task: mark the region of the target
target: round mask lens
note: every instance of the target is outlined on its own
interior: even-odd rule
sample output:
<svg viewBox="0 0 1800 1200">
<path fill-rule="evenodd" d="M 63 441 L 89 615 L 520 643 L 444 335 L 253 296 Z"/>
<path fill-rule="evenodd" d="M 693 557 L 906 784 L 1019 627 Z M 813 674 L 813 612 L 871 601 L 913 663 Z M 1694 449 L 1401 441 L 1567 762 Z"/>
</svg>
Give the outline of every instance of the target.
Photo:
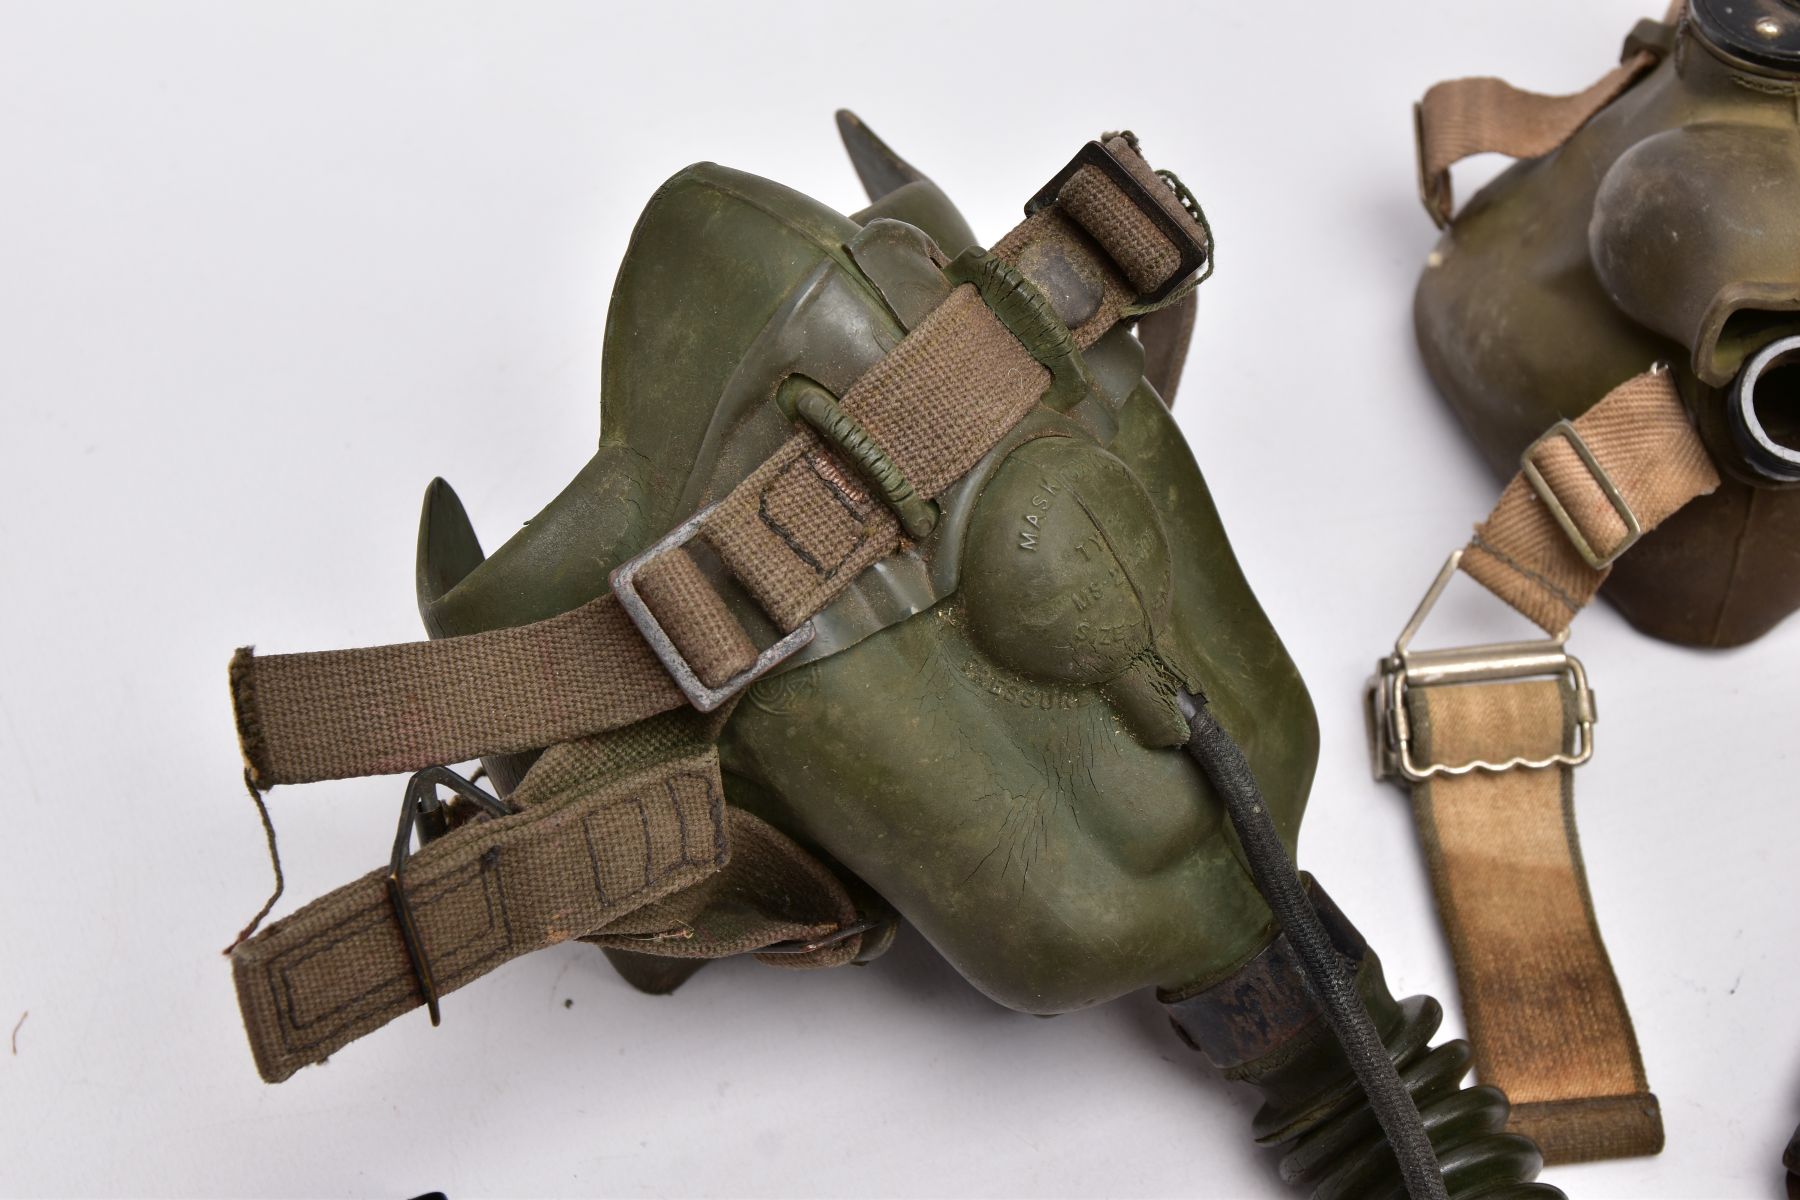
<svg viewBox="0 0 1800 1200">
<path fill-rule="evenodd" d="M 1786 74 L 1800 73 L 1800 4 L 1793 0 L 1692 0 L 1691 14 L 1705 40 L 1732 57 L 1759 68 Z"/>
</svg>

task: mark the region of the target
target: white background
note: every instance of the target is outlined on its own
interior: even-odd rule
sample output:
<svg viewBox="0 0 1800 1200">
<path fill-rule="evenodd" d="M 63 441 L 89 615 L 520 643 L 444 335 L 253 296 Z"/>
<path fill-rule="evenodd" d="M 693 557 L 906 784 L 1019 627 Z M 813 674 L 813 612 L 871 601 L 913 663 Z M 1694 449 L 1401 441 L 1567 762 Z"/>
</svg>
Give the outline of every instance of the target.
<svg viewBox="0 0 1800 1200">
<path fill-rule="evenodd" d="M 1414 197 L 1409 103 L 1436 79 L 1490 71 L 1551 92 L 1580 89 L 1606 69 L 1649 0 L 1025 5 L 49 5 L 0 7 L 0 538 L 0 754 L 0 1192 L 401 1196 L 413 1194 L 782 1195 L 1289 1195 L 1246 1135 L 1254 1104 L 1177 1045 L 1148 996 L 1045 1022 L 982 1000 L 912 934 L 872 968 L 797 975 L 737 962 L 712 966 L 669 1000 L 634 994 L 588 946 L 530 955 L 448 998 L 441 1030 L 415 1013 L 276 1088 L 256 1080 L 220 950 L 268 890 L 262 832 L 240 785 L 224 673 L 233 646 L 310 650 L 418 637 L 411 566 L 418 497 L 436 472 L 454 481 L 492 548 L 585 462 L 595 441 L 601 333 L 611 280 L 636 214 L 662 178 L 701 157 L 754 170 L 850 210 L 864 203 L 830 120 L 846 104 L 946 188 L 989 242 L 1087 136 L 1128 125 L 1204 199 L 1222 246 L 1177 408 L 1255 586 L 1315 692 L 1325 747 L 1301 856 L 1381 951 L 1397 993 L 1456 994 L 1402 794 L 1366 775 L 1358 688 L 1435 570 L 1497 490 L 1421 374 L 1409 332 L 1410 287 L 1435 235 Z M 1661 1158 L 1552 1170 L 1547 1177 L 1577 1196 L 1771 1196 L 1800 1106 L 1800 925 L 1794 691 L 1800 621 L 1742 652 L 1697 654 L 1643 639 L 1600 604 L 1576 631 L 1602 699 L 1601 753 L 1578 781 L 1580 822 L 1595 896 L 1669 1130 Z M 380 862 L 393 829 L 397 779 L 276 790 L 290 908 Z M 1458 174 L 1464 196 L 1493 167 Z"/>
</svg>

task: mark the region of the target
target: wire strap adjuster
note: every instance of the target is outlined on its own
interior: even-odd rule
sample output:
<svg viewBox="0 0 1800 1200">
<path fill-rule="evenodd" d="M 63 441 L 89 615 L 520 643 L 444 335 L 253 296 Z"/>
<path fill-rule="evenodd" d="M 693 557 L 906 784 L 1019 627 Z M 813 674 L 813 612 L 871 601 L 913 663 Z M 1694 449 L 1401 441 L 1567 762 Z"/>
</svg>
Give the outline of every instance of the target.
<svg viewBox="0 0 1800 1200">
<path fill-rule="evenodd" d="M 1146 185 L 1100 141 L 1090 141 L 1026 204 L 1024 212 L 1029 216 L 1055 203 L 1064 187 L 1083 167 L 1093 166 L 1120 190 L 1131 205 L 1144 215 L 1178 252 L 1179 260 L 1173 272 L 1140 300 L 1140 304 L 1153 305 L 1167 297 L 1209 265 L 1212 250 L 1210 229 L 1196 207 L 1190 211 L 1186 227 L 1162 205 Z M 1170 185 L 1178 199 L 1186 189 Z"/>
<path fill-rule="evenodd" d="M 1642 524 L 1625 499 L 1616 483 L 1602 466 L 1573 423 L 1565 419 L 1558 422 L 1532 443 L 1521 456 L 1521 472 L 1584 561 L 1595 570 L 1604 570 L 1639 541 L 1643 534 Z M 1557 438 L 1566 441 L 1583 465 L 1595 485 L 1617 514 L 1627 532 L 1617 543 L 1603 550 L 1592 544 L 1544 476 L 1535 459 L 1540 449 Z"/>
<path fill-rule="evenodd" d="M 815 623 L 810 619 L 763 650 L 748 668 L 714 688 L 705 684 L 640 594 L 635 582 L 643 569 L 661 555 L 694 540 L 706 520 L 718 506 L 717 502 L 697 512 L 661 540 L 612 571 L 610 583 L 617 600 L 674 681 L 698 712 L 711 712 L 812 641 L 815 635 Z"/>
<path fill-rule="evenodd" d="M 428 822 L 428 832 L 446 833 L 449 826 L 444 802 L 436 794 L 440 784 L 475 804 L 490 816 L 498 818 L 514 815 L 512 806 L 444 766 L 423 769 L 412 776 L 406 787 L 386 885 L 402 940 L 434 1027 L 441 1023 L 440 995 L 428 953 L 402 879 L 404 867 L 409 858 L 416 825 L 422 819 Z"/>
<path fill-rule="evenodd" d="M 1372 767 L 1376 780 L 1399 779 L 1415 784 L 1439 775 L 1457 776 L 1480 770 L 1493 772 L 1583 765 L 1592 758 L 1597 717 L 1594 695 L 1582 663 L 1565 650 L 1566 633 L 1547 639 L 1417 651 L 1409 646 L 1456 572 L 1463 550 L 1452 553 L 1396 642 L 1394 654 L 1380 661 L 1367 689 L 1366 712 Z M 1462 763 L 1418 763 L 1413 756 L 1413 734 L 1406 698 L 1411 687 L 1503 682 L 1539 677 L 1562 678 L 1574 694 L 1576 737 L 1574 749 L 1538 759 L 1518 754 L 1499 762 L 1477 759 Z"/>
</svg>

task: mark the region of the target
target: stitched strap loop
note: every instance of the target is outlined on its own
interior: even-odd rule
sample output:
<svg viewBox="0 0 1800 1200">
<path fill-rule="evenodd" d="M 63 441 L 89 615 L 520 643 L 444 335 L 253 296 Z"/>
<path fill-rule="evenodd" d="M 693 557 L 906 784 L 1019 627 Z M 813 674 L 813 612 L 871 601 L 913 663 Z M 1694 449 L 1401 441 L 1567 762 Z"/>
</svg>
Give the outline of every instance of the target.
<svg viewBox="0 0 1800 1200">
<path fill-rule="evenodd" d="M 1581 547 L 1590 540 L 1616 557 L 1639 534 L 1653 529 L 1680 507 L 1720 486 L 1717 471 L 1689 417 L 1670 371 L 1654 369 L 1621 384 L 1568 426 L 1586 452 L 1585 459 L 1565 437 L 1547 436 L 1527 451 L 1527 462 L 1559 503 L 1548 505 L 1525 470 L 1507 485 L 1492 514 L 1479 525 L 1462 559 L 1462 569 L 1547 632 L 1561 633 L 1595 594 L 1607 575 L 1607 559 L 1590 558 Z"/>
<path fill-rule="evenodd" d="M 431 967 L 430 983 L 422 984 L 389 893 L 390 868 L 372 872 L 282 918 L 237 948 L 231 958 L 247 1033 L 263 1079 L 275 1083 L 438 995 L 447 994 L 515 956 L 592 932 L 717 872 L 728 860 L 723 792 L 714 749 L 707 748 L 501 818 L 470 823 L 425 846 L 409 859 L 405 886 L 415 942 Z"/>
<path fill-rule="evenodd" d="M 920 496 L 901 470 L 860 424 L 821 385 L 801 386 L 794 400 L 795 415 L 849 462 L 865 483 L 871 485 L 897 517 L 908 536 L 918 540 L 929 535 L 939 519 L 937 506 Z"/>
</svg>

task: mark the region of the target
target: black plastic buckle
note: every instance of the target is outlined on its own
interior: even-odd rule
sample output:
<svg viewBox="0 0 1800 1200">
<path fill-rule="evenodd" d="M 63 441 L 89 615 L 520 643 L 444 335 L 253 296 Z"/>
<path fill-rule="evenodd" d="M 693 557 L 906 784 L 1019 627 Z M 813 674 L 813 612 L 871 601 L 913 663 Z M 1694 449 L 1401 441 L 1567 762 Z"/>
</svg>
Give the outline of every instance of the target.
<svg viewBox="0 0 1800 1200">
<path fill-rule="evenodd" d="M 1210 254 L 1210 245 L 1198 234 L 1202 227 L 1190 218 L 1188 229 L 1162 205 L 1141 180 L 1099 141 L 1090 141 L 1025 205 L 1025 214 L 1029 216 L 1054 204 L 1065 184 L 1084 166 L 1093 166 L 1109 178 L 1179 251 L 1179 264 L 1166 282 L 1139 300 L 1143 304 L 1154 304 L 1165 298 L 1204 267 Z"/>
</svg>

